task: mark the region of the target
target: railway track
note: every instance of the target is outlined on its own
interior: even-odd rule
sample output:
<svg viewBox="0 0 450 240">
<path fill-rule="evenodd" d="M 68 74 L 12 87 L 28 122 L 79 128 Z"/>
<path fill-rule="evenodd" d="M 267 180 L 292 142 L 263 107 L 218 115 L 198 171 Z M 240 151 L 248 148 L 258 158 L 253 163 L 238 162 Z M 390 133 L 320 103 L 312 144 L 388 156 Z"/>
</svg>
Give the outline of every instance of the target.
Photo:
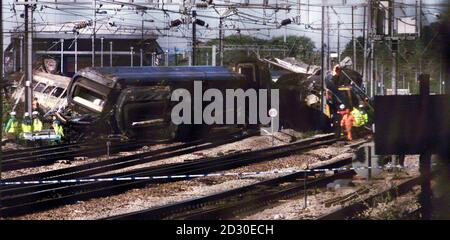
<svg viewBox="0 0 450 240">
<path fill-rule="evenodd" d="M 46 152 L 48 152 L 62 148 L 74 146 L 79 146 L 89 144 L 87 143 L 66 143 L 64 144 L 53 145 L 45 146 L 33 147 L 20 149 L 4 151 L 1 152 L 4 159 L 12 158 L 17 157 L 23 156 L 27 156 L 31 155 L 35 153 Z"/>
<path fill-rule="evenodd" d="M 99 181 L 95 182 L 55 184 L 49 185 L 44 189 L 39 185 L 26 186 L 22 188 L 5 189 L 2 193 L 2 201 L 1 216 L 5 217 L 20 215 L 36 211 L 52 208 L 58 206 L 92 198 L 113 195 L 131 189 L 145 186 L 150 183 L 159 183 L 171 181 L 179 181 L 179 178 L 166 178 L 162 179 L 140 180 L 121 182 L 113 182 Z M 293 154 L 300 151 L 317 147 L 326 144 L 330 144 L 336 141 L 333 134 L 329 134 L 323 136 L 307 139 L 289 144 L 246 152 L 241 152 L 218 157 L 206 158 L 200 158 L 193 161 L 167 165 L 142 168 L 114 174 L 106 174 L 100 176 L 103 178 L 152 176 L 208 173 L 216 171 L 225 170 L 258 162 L 266 161 Z"/>
<path fill-rule="evenodd" d="M 121 215 L 104 218 L 104 220 L 152 219 L 173 219 L 194 220 L 217 219 L 231 219 L 243 214 L 249 213 L 262 208 L 281 199 L 291 198 L 304 193 L 304 188 L 321 187 L 335 180 L 350 177 L 354 175 L 355 171 L 342 171 L 329 176 L 313 177 L 318 174 L 313 172 L 306 173 L 298 172 L 279 177 L 223 192 L 185 201 Z M 312 170 L 319 168 L 338 168 L 350 164 L 353 159 L 350 157 L 311 169 Z"/>
<path fill-rule="evenodd" d="M 8 154 L 6 153 L 2 153 L 3 160 L 2 165 L 2 171 L 9 171 L 32 167 L 41 166 L 51 164 L 57 160 L 72 159 L 75 157 L 80 156 L 92 157 L 102 155 L 109 153 L 117 153 L 117 152 L 135 149 L 146 145 L 154 143 L 154 141 L 127 141 L 125 142 L 111 142 L 111 145 L 108 147 L 106 142 L 88 143 L 66 144 L 33 149 L 25 150 L 22 152 L 16 152 Z"/>
<path fill-rule="evenodd" d="M 320 216 L 317 220 L 337 220 L 350 219 L 354 217 L 358 214 L 370 208 L 374 207 L 379 203 L 379 199 L 383 199 L 401 196 L 409 192 L 416 186 L 419 184 L 420 178 L 421 177 L 417 176 L 407 180 L 393 187 L 377 193 L 368 196 L 362 199 L 348 205 L 335 210 L 330 213 Z"/>
<path fill-rule="evenodd" d="M 112 171 L 122 169 L 128 167 L 151 162 L 194 152 L 208 149 L 236 141 L 238 141 L 256 134 L 256 132 L 252 132 L 244 134 L 234 133 L 221 135 L 217 141 L 216 137 L 208 138 L 185 143 L 178 145 L 162 148 L 147 152 L 135 154 L 127 156 L 114 158 L 97 162 L 71 167 L 39 173 L 26 175 L 7 179 L 3 181 L 14 182 L 21 181 L 44 180 L 50 180 L 84 178 L 90 177 L 94 175 L 100 175 Z M 0 192 L 3 196 L 14 195 L 35 191 L 41 191 L 60 185 L 58 184 L 41 184 L 39 185 L 11 186 L 4 186 L 2 191 Z"/>
</svg>

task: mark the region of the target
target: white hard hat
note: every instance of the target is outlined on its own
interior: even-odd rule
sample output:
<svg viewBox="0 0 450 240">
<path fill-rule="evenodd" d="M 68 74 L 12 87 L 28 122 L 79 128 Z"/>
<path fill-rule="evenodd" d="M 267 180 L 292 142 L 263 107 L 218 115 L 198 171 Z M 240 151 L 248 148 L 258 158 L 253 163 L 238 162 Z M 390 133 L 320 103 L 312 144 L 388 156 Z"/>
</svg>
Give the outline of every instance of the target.
<svg viewBox="0 0 450 240">
<path fill-rule="evenodd" d="M 32 115 L 38 115 L 39 114 L 38 111 L 34 111 L 33 110 Z"/>
<path fill-rule="evenodd" d="M 29 112 L 25 112 L 24 115 L 26 117 L 30 116 Z"/>
<path fill-rule="evenodd" d="M 365 105 L 361 104 L 360 103 L 359 108 L 363 108 L 364 106 Z"/>
<path fill-rule="evenodd" d="M 338 107 L 342 110 L 346 107 L 344 106 L 346 105 L 342 104 Z"/>
<path fill-rule="evenodd" d="M 15 116 L 17 114 L 15 113 L 17 112 L 14 111 L 10 112 L 11 117 L 12 116 Z"/>
</svg>

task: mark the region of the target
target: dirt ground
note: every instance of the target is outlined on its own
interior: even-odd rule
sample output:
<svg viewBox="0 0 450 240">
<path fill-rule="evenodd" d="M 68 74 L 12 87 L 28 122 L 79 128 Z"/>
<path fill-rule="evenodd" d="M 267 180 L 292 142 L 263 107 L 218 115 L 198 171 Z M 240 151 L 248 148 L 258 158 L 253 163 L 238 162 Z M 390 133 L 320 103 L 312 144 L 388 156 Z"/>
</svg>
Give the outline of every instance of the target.
<svg viewBox="0 0 450 240">
<path fill-rule="evenodd" d="M 20 145 L 15 143 L 7 142 L 6 144 L 5 142 L 3 146 L 2 144 L 2 151 L 8 151 L 13 150 L 24 149 L 24 147 Z"/>
<path fill-rule="evenodd" d="M 417 176 L 418 160 L 418 156 L 407 156 L 405 160 L 405 166 L 408 170 L 400 170 L 384 171 L 381 175 L 376 178 L 371 180 L 367 180 L 359 176 L 354 177 L 350 182 L 339 184 L 335 184 L 330 187 L 308 191 L 307 202 L 306 207 L 304 195 L 294 199 L 282 200 L 274 206 L 269 207 L 262 211 L 244 217 L 241 219 L 250 220 L 265 220 L 284 219 L 288 220 L 309 219 L 315 219 L 323 215 L 330 213 L 335 210 L 371 195 L 392 187 L 410 177 Z M 415 198 L 416 194 L 414 192 L 401 198 L 397 201 L 391 202 L 381 202 L 377 208 L 367 211 L 366 215 L 361 215 L 360 218 L 367 219 L 394 219 L 385 214 L 377 214 L 385 211 L 388 206 L 395 206 L 402 205 L 402 201 L 411 203 L 408 209 L 405 204 L 405 211 L 411 210 L 414 206 Z M 326 203 L 333 199 L 336 199 L 354 194 L 355 197 L 349 201 L 344 202 L 340 201 L 339 204 L 329 206 Z M 362 192 L 355 194 L 359 190 Z M 366 190 L 365 192 L 360 190 Z"/>
<path fill-rule="evenodd" d="M 109 156 L 104 155 L 97 157 L 93 157 L 89 158 L 82 156 L 75 157 L 75 159 L 71 161 L 63 159 L 57 161 L 53 164 L 46 165 L 37 167 L 26 168 L 17 170 L 7 171 L 2 171 L 2 179 L 24 176 L 22 175 L 26 175 L 38 173 L 55 170 L 76 166 L 90 163 L 99 162 L 110 159 L 119 157 L 124 156 L 146 152 L 165 147 L 176 145 L 182 143 L 174 143 L 172 144 L 160 144 L 144 146 L 139 149 L 133 151 L 123 152 L 116 153 Z"/>
</svg>

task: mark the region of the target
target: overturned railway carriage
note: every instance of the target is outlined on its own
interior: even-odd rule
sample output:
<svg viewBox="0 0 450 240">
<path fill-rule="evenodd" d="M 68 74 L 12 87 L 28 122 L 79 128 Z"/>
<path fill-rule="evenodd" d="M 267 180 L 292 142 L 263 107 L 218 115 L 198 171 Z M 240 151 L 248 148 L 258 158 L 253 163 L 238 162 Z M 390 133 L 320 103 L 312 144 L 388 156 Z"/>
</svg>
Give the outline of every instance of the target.
<svg viewBox="0 0 450 240">
<path fill-rule="evenodd" d="M 326 97 L 327 99 L 325 113 L 322 113 L 321 104 L 321 95 L 322 83 L 320 70 L 313 75 L 301 73 L 291 73 L 283 75 L 275 82 L 273 87 L 279 89 L 280 93 L 280 120 L 283 127 L 294 128 L 302 131 L 309 130 L 331 130 L 332 117 L 338 112 L 339 105 L 343 104 L 350 109 L 357 107 L 361 103 L 366 106 L 370 106 L 370 102 L 362 89 L 362 76 L 357 72 L 350 69 L 342 69 L 339 75 L 332 76 L 331 74 L 327 75 L 325 81 L 327 92 Z"/>
<path fill-rule="evenodd" d="M 298 73 L 290 73 L 281 76 L 274 85 L 274 87 L 280 90 L 280 107 L 279 111 L 281 116 L 280 123 L 284 128 L 291 128 L 303 131 L 318 129 L 323 128 L 320 125 L 320 118 L 327 120 L 321 111 L 320 98 L 320 82 L 316 81 L 320 79 L 308 77 L 309 75 Z"/>
<path fill-rule="evenodd" d="M 62 109 L 66 106 L 67 102 L 66 98 L 67 94 L 67 88 L 70 81 L 69 77 L 45 73 L 37 73 L 33 75 L 33 93 L 42 107 L 47 111 L 57 111 Z"/>
<path fill-rule="evenodd" d="M 188 90 L 192 95 L 192 105 L 194 96 L 194 81 L 201 81 L 203 93 L 206 89 L 213 88 L 218 89 L 223 93 L 228 89 L 248 89 L 249 87 L 260 88 L 262 84 L 260 70 L 257 65 L 246 64 L 235 66 L 237 71 L 232 71 L 223 67 L 208 67 L 204 66 L 188 67 L 124 67 L 102 68 L 86 68 L 77 73 L 69 85 L 68 108 L 56 116 L 66 125 L 70 127 L 72 133 L 80 134 L 78 137 L 97 137 L 101 133 L 125 135 L 129 137 L 144 136 L 171 138 L 183 138 L 205 126 L 200 125 L 184 124 L 176 125 L 171 122 L 171 109 L 179 102 L 171 101 L 171 95 L 174 90 L 181 88 Z"/>
<path fill-rule="evenodd" d="M 71 78 L 59 75 L 39 71 L 35 70 L 37 71 L 33 71 L 33 85 L 31 86 L 33 91 L 33 97 L 37 99 L 41 107 L 45 113 L 50 112 L 61 110 L 65 107 L 67 103 L 66 99 L 67 93 L 67 88 L 71 80 Z M 15 107 L 21 107 L 18 103 L 24 102 L 25 96 L 25 89 L 23 86 L 24 78 L 24 74 L 20 73 L 8 76 L 11 82 L 12 82 L 11 87 L 12 95 L 11 95 L 15 105 Z"/>
<path fill-rule="evenodd" d="M 250 106 L 249 97 L 245 96 L 244 105 L 234 98 L 235 104 L 228 109 L 224 101 L 223 111 L 214 111 L 213 116 L 220 115 L 224 122 L 216 124 L 204 124 L 203 118 L 200 123 L 193 121 L 196 109 L 194 97 L 201 100 L 200 115 L 213 99 L 205 100 L 203 94 L 207 90 L 212 88 L 220 90 L 225 101 L 228 89 L 241 89 L 245 91 L 249 89 L 279 89 L 279 118 L 282 126 L 302 130 L 310 130 L 314 129 L 329 130 L 331 119 L 322 113 L 320 104 L 321 88 L 320 73 L 314 75 L 302 74 L 287 74 L 279 78 L 277 82 L 273 82 L 267 65 L 259 61 L 246 60 L 231 64 L 230 68 L 205 66 L 181 67 L 126 67 L 86 68 L 78 72 L 73 78 L 68 88 L 67 100 L 69 106 L 63 111 L 55 115 L 66 125 L 71 139 L 84 138 L 98 138 L 99 136 L 114 135 L 126 136 L 132 138 L 146 136 L 154 138 L 173 139 L 185 139 L 195 137 L 218 125 L 223 128 L 229 113 L 233 115 L 235 125 L 251 127 L 261 122 L 259 113 L 256 122 L 250 123 L 249 114 L 251 108 L 257 108 L 256 112 L 267 112 L 267 109 L 259 109 L 260 106 Z M 172 110 L 182 98 L 175 101 L 170 100 L 175 89 L 186 89 L 190 94 L 191 124 L 173 124 L 171 116 Z M 358 102 L 347 98 L 355 98 L 354 90 L 340 92 L 332 78 L 328 78 L 327 87 L 331 92 L 332 96 L 327 103 L 333 113 L 341 102 Z M 237 122 L 237 108 L 245 108 L 245 124 Z M 271 91 L 268 91 L 267 108 L 271 106 Z M 195 89 L 194 82 L 201 83 L 201 90 Z M 360 80 L 355 80 L 356 85 L 360 84 Z M 356 77 L 361 76 L 355 72 Z"/>
</svg>

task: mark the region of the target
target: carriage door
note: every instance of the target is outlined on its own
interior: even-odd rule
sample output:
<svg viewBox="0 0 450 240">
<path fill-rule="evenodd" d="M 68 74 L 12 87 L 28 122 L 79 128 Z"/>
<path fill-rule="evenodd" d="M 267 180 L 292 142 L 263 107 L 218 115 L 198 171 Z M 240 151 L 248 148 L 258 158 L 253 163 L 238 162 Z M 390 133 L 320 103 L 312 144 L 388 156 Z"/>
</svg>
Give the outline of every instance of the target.
<svg viewBox="0 0 450 240">
<path fill-rule="evenodd" d="M 165 86 L 152 86 L 150 87 L 141 87 L 129 88 L 122 91 L 117 101 L 116 109 L 117 109 L 115 117 L 121 132 L 125 134 L 136 135 L 145 135 L 155 129 L 161 129 L 166 122 L 165 115 L 167 111 L 167 103 L 170 98 L 170 89 Z"/>
<path fill-rule="evenodd" d="M 251 89 L 252 88 L 258 91 L 259 87 L 259 81 L 256 70 L 255 65 L 251 63 L 242 63 L 237 65 L 238 73 L 245 75 L 246 83 L 245 85 L 247 89 Z M 250 107 L 256 107 L 258 113 L 259 104 L 256 105 L 258 106 L 250 106 L 250 102 L 246 101 L 246 107 L 245 105 L 246 113 L 245 111 L 247 121 L 248 121 L 250 116 L 249 115 L 248 116 Z M 256 118 L 259 118 L 258 114 Z M 259 102 L 259 99 L 256 101 Z M 246 89 L 243 90 L 246 91 Z"/>
<path fill-rule="evenodd" d="M 238 71 L 239 73 L 244 75 L 246 79 L 247 84 L 246 85 L 251 88 L 258 88 L 259 84 L 256 74 L 256 70 L 254 64 L 250 63 L 243 63 L 237 65 Z"/>
</svg>

